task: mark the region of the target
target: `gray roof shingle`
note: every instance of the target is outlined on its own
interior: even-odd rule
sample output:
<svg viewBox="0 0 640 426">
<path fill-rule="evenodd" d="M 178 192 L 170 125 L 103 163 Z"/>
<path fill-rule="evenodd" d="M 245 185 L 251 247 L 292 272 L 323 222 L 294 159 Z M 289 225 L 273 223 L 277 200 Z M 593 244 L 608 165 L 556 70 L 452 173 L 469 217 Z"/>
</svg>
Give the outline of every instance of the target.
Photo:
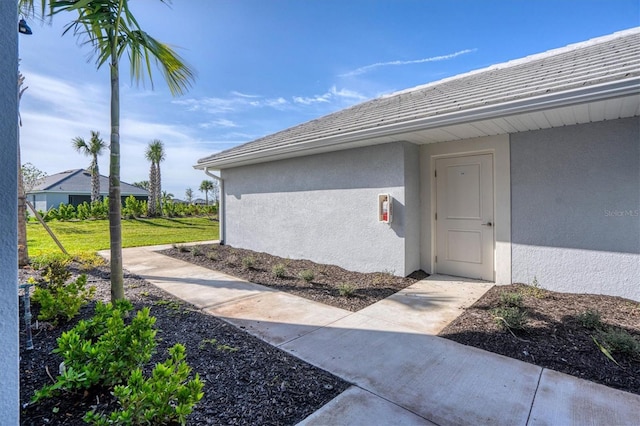
<svg viewBox="0 0 640 426">
<path fill-rule="evenodd" d="M 91 194 L 91 172 L 81 169 L 73 169 L 51 175 L 46 177 L 36 186 L 29 193 L 40 192 L 58 192 L 78 194 Z M 148 191 L 121 181 L 121 195 L 127 195 L 148 196 Z M 100 187 L 102 195 L 108 193 L 109 186 L 108 177 L 100 175 Z"/>
<path fill-rule="evenodd" d="M 266 150 L 271 151 L 324 138 L 353 133 L 406 122 L 510 102 L 550 94 L 563 92 L 607 82 L 618 81 L 640 76 L 640 27 L 596 39 L 478 70 L 368 101 L 331 114 L 258 139 L 198 160 L 198 165 L 208 165 L 256 154 Z"/>
</svg>

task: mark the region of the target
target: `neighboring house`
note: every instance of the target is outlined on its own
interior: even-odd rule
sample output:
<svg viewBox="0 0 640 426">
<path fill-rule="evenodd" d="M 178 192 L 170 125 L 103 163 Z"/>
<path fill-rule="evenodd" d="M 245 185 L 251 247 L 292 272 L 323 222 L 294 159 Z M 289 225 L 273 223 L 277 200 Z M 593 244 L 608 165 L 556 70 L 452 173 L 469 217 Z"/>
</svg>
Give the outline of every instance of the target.
<svg viewBox="0 0 640 426">
<path fill-rule="evenodd" d="M 537 281 L 542 287 L 559 291 L 608 294 L 640 299 L 640 27 L 573 45 L 490 67 L 375 99 L 199 160 L 196 169 L 221 171 L 223 241 L 233 246 L 336 265 L 358 271 L 390 271 L 403 276 L 416 270 L 503 283 Z M 381 211 L 388 193 L 391 212 Z"/>
<path fill-rule="evenodd" d="M 42 211 L 46 211 L 52 208 L 56 208 L 61 204 L 70 204 L 77 206 L 82 203 L 91 201 L 91 172 L 81 169 L 74 169 L 52 175 L 45 178 L 35 187 L 27 193 L 27 199 L 35 206 L 36 210 Z M 121 181 L 121 191 L 122 203 L 128 196 L 132 195 L 137 199 L 146 201 L 149 194 L 147 190 L 137 187 Z M 108 177 L 100 175 L 100 191 L 101 197 L 108 197 L 108 190 L 109 186 Z"/>
</svg>

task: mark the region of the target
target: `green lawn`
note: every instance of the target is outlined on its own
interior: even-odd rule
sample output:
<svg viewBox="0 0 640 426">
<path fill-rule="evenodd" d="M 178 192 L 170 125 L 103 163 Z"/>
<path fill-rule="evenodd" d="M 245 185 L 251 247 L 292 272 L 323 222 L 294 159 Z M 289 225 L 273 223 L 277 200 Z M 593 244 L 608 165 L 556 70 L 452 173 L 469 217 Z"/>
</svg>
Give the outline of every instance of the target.
<svg viewBox="0 0 640 426">
<path fill-rule="evenodd" d="M 132 219 L 122 221 L 122 237 L 123 247 L 130 247 L 198 241 L 215 240 L 219 238 L 219 226 L 217 221 L 202 217 L 180 218 Z M 109 225 L 107 220 L 97 220 L 93 221 L 52 221 L 47 223 L 57 237 L 68 252 L 73 255 L 101 250 L 109 248 Z M 31 221 L 27 226 L 28 248 L 30 257 L 61 252 L 58 247 L 40 223 Z"/>
</svg>

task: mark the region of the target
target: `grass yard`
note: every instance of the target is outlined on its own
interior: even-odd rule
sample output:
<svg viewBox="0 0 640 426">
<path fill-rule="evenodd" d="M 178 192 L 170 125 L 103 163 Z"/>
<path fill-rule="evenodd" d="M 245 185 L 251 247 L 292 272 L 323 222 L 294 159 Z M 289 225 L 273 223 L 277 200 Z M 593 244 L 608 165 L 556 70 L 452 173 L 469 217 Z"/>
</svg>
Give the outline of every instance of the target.
<svg viewBox="0 0 640 426">
<path fill-rule="evenodd" d="M 219 238 L 219 223 L 207 217 L 188 217 L 180 218 L 128 219 L 122 221 L 122 244 L 124 248 L 130 247 L 198 241 L 215 240 Z M 70 255 L 77 255 L 109 248 L 109 225 L 108 220 L 96 220 L 94 221 L 52 221 L 47 223 Z M 27 226 L 28 249 L 30 257 L 57 253 L 61 251 L 41 224 L 37 222 L 30 221 Z"/>
</svg>

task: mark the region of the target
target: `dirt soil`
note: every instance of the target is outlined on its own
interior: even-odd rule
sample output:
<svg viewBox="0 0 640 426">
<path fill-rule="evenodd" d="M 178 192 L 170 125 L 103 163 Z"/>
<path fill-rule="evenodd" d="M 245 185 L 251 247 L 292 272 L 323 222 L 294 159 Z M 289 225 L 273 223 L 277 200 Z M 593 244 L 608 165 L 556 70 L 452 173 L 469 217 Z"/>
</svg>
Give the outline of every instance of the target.
<svg viewBox="0 0 640 426">
<path fill-rule="evenodd" d="M 124 273 L 126 296 L 138 310 L 147 305 L 155 317 L 158 341 L 157 351 L 149 366 L 167 359 L 167 349 L 179 342 L 186 346 L 188 363 L 204 382 L 204 395 L 189 418 L 189 425 L 293 425 L 305 418 L 346 389 L 349 384 L 326 372 L 310 365 L 212 316 L 205 314 L 134 275 Z M 95 301 L 81 309 L 80 315 L 71 322 L 54 328 L 42 323 L 33 332 L 34 350 L 25 350 L 25 333 L 22 304 L 20 308 L 20 373 L 21 425 L 84 425 L 82 418 L 87 411 L 96 408 L 103 411 L 112 411 L 118 403 L 106 392 L 66 395 L 62 398 L 51 398 L 32 405 L 29 401 L 35 390 L 52 381 L 48 374 L 57 375 L 61 358 L 50 353 L 56 346 L 56 338 L 81 320 L 93 316 Z M 88 284 L 97 286 L 96 300 L 108 301 L 110 293 L 109 271 L 107 266 L 88 272 Z M 40 275 L 33 270 L 20 270 L 20 283 L 25 282 L 29 276 Z M 32 303 L 33 324 L 38 315 L 37 304 Z"/>
</svg>

